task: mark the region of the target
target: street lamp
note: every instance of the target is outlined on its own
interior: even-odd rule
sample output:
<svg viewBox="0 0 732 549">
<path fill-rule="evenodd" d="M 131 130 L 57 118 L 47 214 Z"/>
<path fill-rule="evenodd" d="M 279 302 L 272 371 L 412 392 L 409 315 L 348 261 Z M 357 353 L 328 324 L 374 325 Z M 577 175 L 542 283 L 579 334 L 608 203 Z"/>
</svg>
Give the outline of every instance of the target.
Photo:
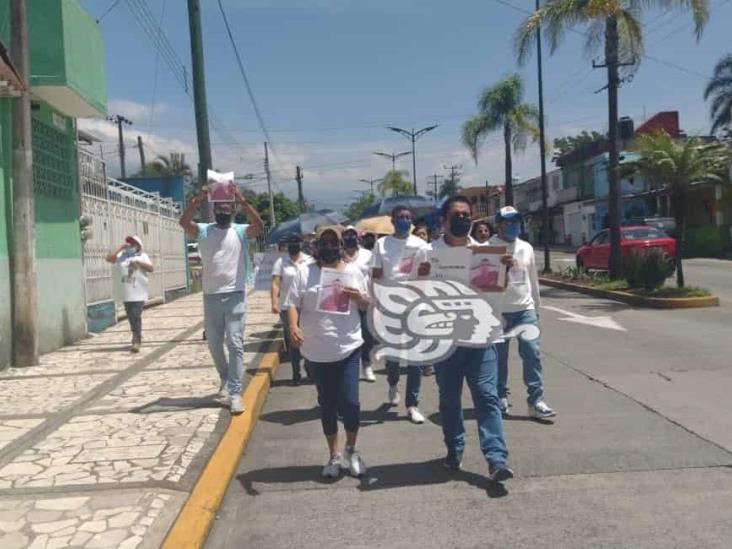
<svg viewBox="0 0 732 549">
<path fill-rule="evenodd" d="M 377 151 L 372 154 L 392 159 L 392 171 L 395 171 L 395 163 L 396 159 L 409 155 L 414 153 L 409 151 L 398 153 L 388 153 Z"/>
<path fill-rule="evenodd" d="M 415 144 L 417 139 L 426 133 L 433 130 L 439 126 L 437 124 L 432 126 L 426 127 L 416 131 L 413 129 L 410 131 L 400 128 L 389 126 L 387 128 L 404 136 L 411 141 L 412 146 L 413 168 L 413 191 L 416 196 L 417 194 L 417 187 L 416 164 Z"/>
<path fill-rule="evenodd" d="M 367 183 L 370 184 L 371 194 L 374 195 L 374 184 L 375 182 L 379 182 L 381 180 L 375 180 L 372 178 L 368 179 L 359 179 L 359 182 Z"/>
</svg>

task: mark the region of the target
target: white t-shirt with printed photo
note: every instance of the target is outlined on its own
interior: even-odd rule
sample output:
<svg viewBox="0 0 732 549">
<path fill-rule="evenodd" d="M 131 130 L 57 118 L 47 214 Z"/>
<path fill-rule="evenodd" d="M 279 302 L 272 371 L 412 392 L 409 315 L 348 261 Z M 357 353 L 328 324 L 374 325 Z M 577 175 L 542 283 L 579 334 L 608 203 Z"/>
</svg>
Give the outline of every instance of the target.
<svg viewBox="0 0 732 549">
<path fill-rule="evenodd" d="M 321 269 L 314 261 L 298 271 L 289 289 L 285 302 L 285 308 L 295 307 L 300 310 L 299 324 L 303 334 L 304 341 L 300 349 L 303 356 L 309 361 L 323 363 L 340 361 L 352 353 L 363 344 L 360 316 L 357 304 L 351 299 L 348 314 L 337 314 L 322 312 L 317 310 L 320 289 Z M 367 293 L 367 282 L 360 269 L 353 264 L 347 264 L 343 272 L 349 275 L 355 287 L 363 293 Z"/>
<path fill-rule="evenodd" d="M 280 276 L 280 286 L 279 305 L 281 310 L 284 310 L 284 306 L 287 293 L 296 276 L 298 271 L 307 265 L 314 262 L 313 258 L 307 254 L 301 252 L 297 262 L 293 261 L 289 253 L 285 253 L 275 261 L 272 270 L 272 276 Z"/>
<path fill-rule="evenodd" d="M 429 244 L 419 237 L 410 234 L 406 239 L 400 239 L 390 235 L 385 236 L 377 240 L 374 247 L 372 263 L 372 269 L 383 269 L 383 279 L 388 280 L 402 280 L 409 279 L 415 267 L 415 257 L 418 251 L 429 248 Z"/>
<path fill-rule="evenodd" d="M 148 287 L 148 273 L 139 267 L 134 267 L 130 265 L 131 261 L 135 260 L 150 264 L 152 264 L 147 254 L 143 252 L 136 252 L 128 249 L 122 251 L 117 255 L 116 262 L 118 267 L 119 279 L 121 283 L 123 302 L 146 302 L 149 296 Z"/>
<path fill-rule="evenodd" d="M 355 258 L 349 258 L 347 257 L 343 260 L 358 267 L 364 276 L 367 282 L 369 281 L 372 259 L 373 255 L 371 251 L 364 248 L 359 247 Z"/>
</svg>

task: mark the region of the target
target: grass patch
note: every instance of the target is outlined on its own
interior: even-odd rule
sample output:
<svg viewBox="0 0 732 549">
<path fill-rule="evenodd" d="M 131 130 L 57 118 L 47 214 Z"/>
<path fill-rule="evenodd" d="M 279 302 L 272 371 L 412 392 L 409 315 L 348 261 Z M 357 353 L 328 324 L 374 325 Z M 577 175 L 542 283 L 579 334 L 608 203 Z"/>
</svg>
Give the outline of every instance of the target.
<svg viewBox="0 0 732 549">
<path fill-rule="evenodd" d="M 680 298 L 703 297 L 709 297 L 713 294 L 708 290 L 703 288 L 691 287 L 677 288 L 679 287 L 664 287 L 653 290 L 638 289 L 634 291 L 635 294 L 640 296 L 652 298 Z"/>
</svg>

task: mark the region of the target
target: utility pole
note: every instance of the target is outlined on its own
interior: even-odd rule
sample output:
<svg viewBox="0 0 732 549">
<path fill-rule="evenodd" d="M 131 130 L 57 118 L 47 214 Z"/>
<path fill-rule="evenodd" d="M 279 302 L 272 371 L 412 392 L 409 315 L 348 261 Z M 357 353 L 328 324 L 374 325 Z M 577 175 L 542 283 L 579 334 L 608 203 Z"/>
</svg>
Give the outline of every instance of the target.
<svg viewBox="0 0 732 549">
<path fill-rule="evenodd" d="M 548 204 L 548 189 L 546 167 L 546 154 L 544 109 L 543 86 L 542 50 L 541 43 L 541 28 L 538 24 L 536 32 L 537 54 L 538 91 L 539 105 L 539 140 L 542 196 L 543 224 L 544 264 L 543 273 L 551 273 L 549 238 L 550 232 L 550 218 Z M 538 11 L 540 7 L 540 0 L 536 0 L 536 10 Z"/>
<path fill-rule="evenodd" d="M 146 175 L 146 166 L 144 150 L 142 138 L 140 135 L 137 139 L 138 143 L 138 149 L 140 158 L 141 166 L 141 172 L 144 178 Z"/>
<path fill-rule="evenodd" d="M 374 185 L 375 181 L 372 176 L 371 178 L 367 179 L 359 179 L 359 182 L 366 183 L 370 184 L 370 191 L 373 196 L 374 194 Z"/>
<path fill-rule="evenodd" d="M 296 179 L 298 187 L 298 202 L 299 208 L 301 213 L 305 211 L 305 202 L 303 194 L 302 183 L 303 178 L 302 173 L 300 166 L 296 166 Z"/>
<path fill-rule="evenodd" d="M 416 163 L 415 145 L 417 139 L 426 133 L 433 130 L 438 127 L 438 125 L 428 126 L 417 131 L 413 129 L 410 131 L 400 128 L 388 126 L 387 128 L 408 138 L 411 142 L 412 147 L 413 171 L 413 191 L 416 196 L 418 193 L 417 186 Z"/>
<path fill-rule="evenodd" d="M 125 179 L 126 177 L 125 149 L 123 131 L 123 124 L 129 125 L 133 122 L 121 115 L 108 116 L 106 119 L 116 124 L 118 129 L 119 154 L 121 179 Z"/>
<path fill-rule="evenodd" d="M 267 182 L 269 198 L 269 211 L 270 229 L 274 228 L 275 224 L 275 217 L 274 204 L 271 183 L 271 176 L 269 163 L 268 148 L 268 143 L 264 141 L 264 149 L 265 155 L 264 164 Z"/>
<path fill-rule="evenodd" d="M 190 41 L 191 45 L 192 73 L 194 93 L 194 104 L 199 161 L 198 170 L 199 185 L 204 186 L 207 181 L 207 171 L 212 168 L 212 161 L 206 93 L 201 17 L 199 0 L 188 0 L 189 26 Z M 204 218 L 208 218 L 208 208 L 204 205 L 202 211 Z"/>
<path fill-rule="evenodd" d="M 436 202 L 438 198 L 438 180 L 443 179 L 443 176 L 438 174 L 434 174 L 430 176 L 428 176 L 428 180 L 432 178 L 433 190 L 433 200 Z"/>
<path fill-rule="evenodd" d="M 11 58 L 23 85 L 20 95 L 12 100 L 12 163 L 13 167 L 12 200 L 11 275 L 12 325 L 12 361 L 17 368 L 38 364 L 38 325 L 35 232 L 34 193 L 30 89 L 30 68 L 26 0 L 10 0 Z"/>
</svg>

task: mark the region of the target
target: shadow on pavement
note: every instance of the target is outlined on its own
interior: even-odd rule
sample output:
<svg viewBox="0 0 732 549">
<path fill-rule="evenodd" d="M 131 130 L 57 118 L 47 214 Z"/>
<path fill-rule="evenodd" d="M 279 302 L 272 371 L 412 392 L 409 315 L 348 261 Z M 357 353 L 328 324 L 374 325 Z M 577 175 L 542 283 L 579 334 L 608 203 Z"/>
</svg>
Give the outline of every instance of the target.
<svg viewBox="0 0 732 549">
<path fill-rule="evenodd" d="M 545 425 L 554 425 L 554 420 L 533 418 L 527 415 L 508 414 L 504 419 L 504 421 L 517 421 L 530 422 Z M 469 409 L 464 409 L 463 416 L 464 421 L 474 421 L 476 418 L 475 410 L 471 408 Z M 436 412 L 429 415 L 427 419 L 435 425 L 441 426 L 439 412 Z"/>
<path fill-rule="evenodd" d="M 308 409 L 303 409 L 283 410 L 267 413 L 260 416 L 260 420 L 280 424 L 286 426 L 290 426 L 311 421 L 316 421 L 320 420 L 320 414 L 318 405 Z M 365 428 L 374 425 L 382 424 L 388 421 L 408 421 L 407 416 L 400 415 L 398 407 L 392 407 L 388 404 L 384 403 L 374 410 L 362 410 L 360 416 L 361 418 L 360 427 Z"/>
<path fill-rule="evenodd" d="M 208 395 L 203 397 L 182 397 L 178 398 L 164 397 L 136 408 L 129 410 L 133 413 L 146 414 L 170 411 L 179 411 L 206 408 L 227 408 L 227 406 L 216 400 L 214 395 Z"/>
</svg>

